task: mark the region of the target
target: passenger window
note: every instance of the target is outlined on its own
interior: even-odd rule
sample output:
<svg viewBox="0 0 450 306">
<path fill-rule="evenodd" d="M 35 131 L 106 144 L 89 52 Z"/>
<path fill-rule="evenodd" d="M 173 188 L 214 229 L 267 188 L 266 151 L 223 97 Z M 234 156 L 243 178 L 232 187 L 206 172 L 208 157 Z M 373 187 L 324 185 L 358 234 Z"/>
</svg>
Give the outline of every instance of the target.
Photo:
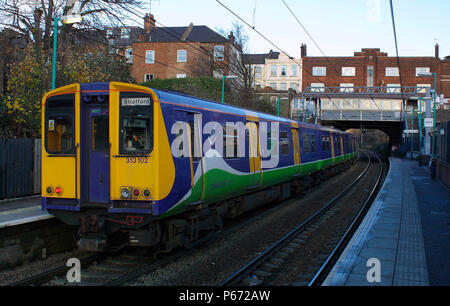
<svg viewBox="0 0 450 306">
<path fill-rule="evenodd" d="M 231 130 L 227 133 L 226 125 L 223 125 L 223 154 L 224 158 L 228 159 L 239 158 L 238 155 L 238 133 L 236 129 Z M 227 152 L 227 148 L 229 145 L 228 151 L 232 152 L 231 155 L 232 153 L 231 157 Z"/>
<path fill-rule="evenodd" d="M 289 147 L 289 139 L 288 132 L 280 132 L 280 142 L 281 154 L 285 155 L 289 155 L 290 152 Z"/>
<path fill-rule="evenodd" d="M 311 152 L 314 153 L 315 153 L 316 149 L 315 148 L 315 136 L 314 134 L 310 134 L 311 144 Z"/>
<path fill-rule="evenodd" d="M 309 153 L 310 151 L 310 146 L 308 134 L 304 133 L 303 136 L 303 152 L 305 153 Z"/>
</svg>

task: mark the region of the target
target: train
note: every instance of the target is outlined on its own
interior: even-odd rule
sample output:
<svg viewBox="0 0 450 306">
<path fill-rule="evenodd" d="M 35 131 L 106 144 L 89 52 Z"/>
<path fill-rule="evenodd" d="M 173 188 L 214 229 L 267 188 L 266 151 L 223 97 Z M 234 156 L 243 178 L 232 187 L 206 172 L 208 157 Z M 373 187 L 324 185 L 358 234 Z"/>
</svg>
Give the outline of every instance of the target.
<svg viewBox="0 0 450 306">
<path fill-rule="evenodd" d="M 95 251 L 117 249 L 127 246 L 151 247 L 156 253 L 169 252 L 178 247 L 190 247 L 202 242 L 221 230 L 225 219 L 237 217 L 257 207 L 295 196 L 303 192 L 315 181 L 340 172 L 350 167 L 357 158 L 357 142 L 352 134 L 322 126 L 289 119 L 203 99 L 176 92 L 154 89 L 138 85 L 118 82 L 97 82 L 82 84 L 78 83 L 60 87 L 46 93 L 42 99 L 42 208 L 63 222 L 78 228 L 78 245 L 80 250 Z"/>
</svg>

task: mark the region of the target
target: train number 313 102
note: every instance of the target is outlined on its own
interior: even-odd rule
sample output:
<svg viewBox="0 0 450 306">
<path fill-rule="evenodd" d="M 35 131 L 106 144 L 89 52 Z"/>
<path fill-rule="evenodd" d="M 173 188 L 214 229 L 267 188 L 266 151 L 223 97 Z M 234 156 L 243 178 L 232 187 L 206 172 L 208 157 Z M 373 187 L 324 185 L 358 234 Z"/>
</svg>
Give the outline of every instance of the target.
<svg viewBox="0 0 450 306">
<path fill-rule="evenodd" d="M 126 163 L 134 163 L 147 164 L 148 162 L 148 157 L 127 157 L 126 159 Z"/>
</svg>

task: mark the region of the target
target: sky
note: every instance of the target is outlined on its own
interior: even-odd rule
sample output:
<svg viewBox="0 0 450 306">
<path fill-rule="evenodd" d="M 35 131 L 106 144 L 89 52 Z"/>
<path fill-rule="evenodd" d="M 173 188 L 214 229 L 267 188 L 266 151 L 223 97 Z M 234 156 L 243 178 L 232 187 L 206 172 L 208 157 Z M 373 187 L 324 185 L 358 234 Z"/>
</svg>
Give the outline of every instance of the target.
<svg viewBox="0 0 450 306">
<path fill-rule="evenodd" d="M 306 29 L 320 48 L 319 50 L 301 27 L 282 0 L 219 0 L 225 5 L 274 43 L 281 50 L 296 58 L 300 58 L 300 44 L 306 43 L 308 56 L 351 56 L 362 48 L 379 48 L 390 56 L 396 56 L 389 0 L 284 0 Z M 450 55 L 450 0 L 393 0 L 394 13 L 398 42 L 399 56 L 434 56 L 434 45 L 439 42 L 441 58 Z M 167 26 L 188 26 L 191 22 L 195 25 L 205 25 L 214 30 L 219 28 L 227 30 L 232 28 L 232 22 L 239 19 L 215 0 L 142 0 L 146 6 L 142 13 L 151 11 L 157 21 Z M 266 53 L 270 50 L 278 50 L 265 40 L 251 28 L 245 25 L 245 31 L 249 38 L 249 53 Z M 136 21 L 129 23 L 136 25 L 137 17 L 133 16 Z"/>
</svg>

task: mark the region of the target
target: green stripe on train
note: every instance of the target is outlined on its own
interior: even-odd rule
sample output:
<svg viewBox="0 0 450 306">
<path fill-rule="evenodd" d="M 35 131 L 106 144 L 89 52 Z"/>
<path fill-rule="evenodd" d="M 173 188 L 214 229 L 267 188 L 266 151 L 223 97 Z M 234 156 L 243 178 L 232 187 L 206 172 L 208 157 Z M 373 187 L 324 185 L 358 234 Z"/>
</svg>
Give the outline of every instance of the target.
<svg viewBox="0 0 450 306">
<path fill-rule="evenodd" d="M 205 181 L 205 195 L 202 201 L 204 205 L 238 196 L 246 193 L 248 186 L 254 185 L 255 181 L 258 185 L 260 174 L 258 173 L 247 174 L 241 175 L 233 174 L 221 169 L 212 169 L 200 177 L 192 189 L 191 195 L 161 216 L 161 218 L 165 218 L 171 216 L 184 212 L 186 210 L 189 203 L 197 202 L 202 192 L 202 181 Z M 263 170 L 261 183 L 257 189 L 263 189 L 267 187 L 285 182 L 291 180 L 293 176 L 298 175 L 298 165 L 276 169 L 269 169 Z M 317 161 L 301 165 L 300 175 L 306 175 L 312 172 L 326 168 L 342 161 L 346 158 L 351 158 L 355 155 L 351 153 L 344 156 L 340 156 L 333 159 L 331 158 Z"/>
</svg>

